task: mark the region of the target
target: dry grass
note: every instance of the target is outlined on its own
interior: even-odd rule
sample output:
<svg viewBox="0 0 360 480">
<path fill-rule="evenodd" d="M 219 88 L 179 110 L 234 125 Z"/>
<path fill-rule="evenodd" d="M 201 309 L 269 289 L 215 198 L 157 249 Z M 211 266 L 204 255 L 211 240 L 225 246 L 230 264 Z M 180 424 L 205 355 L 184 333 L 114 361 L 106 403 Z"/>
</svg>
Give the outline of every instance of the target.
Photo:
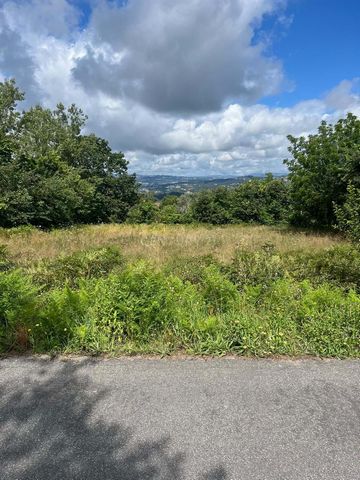
<svg viewBox="0 0 360 480">
<path fill-rule="evenodd" d="M 212 254 L 222 261 L 229 261 L 236 249 L 241 248 L 252 250 L 257 249 L 266 243 L 271 243 L 281 252 L 299 250 L 321 250 L 342 242 L 340 238 L 333 235 L 309 233 L 280 228 L 262 226 L 240 225 L 221 227 L 206 226 L 166 225 L 124 225 L 110 224 L 58 230 L 48 232 L 36 231 L 12 234 L 5 231 L 0 231 L 0 244 L 6 244 L 10 255 L 21 265 L 28 265 L 39 260 L 47 258 L 53 258 L 89 248 L 105 246 L 114 246 L 119 247 L 125 256 L 130 259 L 142 258 L 150 260 L 161 265 L 171 258 L 182 256 L 186 257 Z"/>
</svg>

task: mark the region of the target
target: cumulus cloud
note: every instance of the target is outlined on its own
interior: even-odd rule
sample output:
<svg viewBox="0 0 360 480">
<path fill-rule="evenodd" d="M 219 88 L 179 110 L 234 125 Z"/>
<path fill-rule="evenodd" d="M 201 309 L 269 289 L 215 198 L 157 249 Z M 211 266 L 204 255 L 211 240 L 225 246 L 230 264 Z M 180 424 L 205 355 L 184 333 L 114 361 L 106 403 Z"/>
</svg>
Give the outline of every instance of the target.
<svg viewBox="0 0 360 480">
<path fill-rule="evenodd" d="M 356 78 L 352 80 L 344 80 L 338 85 L 328 93 L 325 99 L 327 105 L 332 108 L 337 109 L 343 110 L 360 104 L 360 95 L 359 93 L 360 79 Z"/>
<path fill-rule="evenodd" d="M 194 113 L 218 110 L 227 102 L 236 100 L 247 104 L 279 90 L 283 80 L 282 67 L 280 61 L 264 56 L 262 43 L 253 44 L 255 26 L 266 13 L 270 13 L 284 3 L 280 0 L 190 0 L 185 1 L 153 0 L 131 0 L 121 9 L 105 3 L 95 11 L 89 29 L 90 36 L 85 55 L 77 61 L 73 71 L 74 76 L 88 92 L 102 91 L 114 97 L 132 99 L 156 111 L 176 113 Z"/>
<path fill-rule="evenodd" d="M 0 10 L 0 73 L 2 77 L 15 76 L 20 87 L 24 88 L 26 87 L 31 93 L 34 89 L 34 83 L 35 65 L 33 61 L 29 47 L 23 40 L 19 32 L 10 28 L 4 14 Z"/>
<path fill-rule="evenodd" d="M 282 161 L 287 155 L 287 134 L 304 135 L 315 131 L 321 120 L 333 121 L 351 111 L 360 116 L 359 79 L 345 80 L 321 98 L 305 101 L 288 108 L 266 106 L 256 99 L 279 88 L 283 75 L 280 62 L 265 56 L 262 45 L 254 43 L 253 33 L 261 24 L 262 16 L 268 12 L 283 12 L 284 2 L 279 0 L 157 0 L 129 0 L 124 8 L 118 3 L 97 2 L 86 29 L 78 28 L 80 14 L 71 1 L 9 0 L 0 4 L 0 80 L 14 75 L 27 93 L 29 103 L 41 102 L 52 108 L 60 101 L 79 104 L 89 116 L 88 130 L 108 139 L 114 149 L 125 151 L 131 171 L 142 173 L 201 175 L 217 174 L 230 175 L 285 171 Z"/>
</svg>

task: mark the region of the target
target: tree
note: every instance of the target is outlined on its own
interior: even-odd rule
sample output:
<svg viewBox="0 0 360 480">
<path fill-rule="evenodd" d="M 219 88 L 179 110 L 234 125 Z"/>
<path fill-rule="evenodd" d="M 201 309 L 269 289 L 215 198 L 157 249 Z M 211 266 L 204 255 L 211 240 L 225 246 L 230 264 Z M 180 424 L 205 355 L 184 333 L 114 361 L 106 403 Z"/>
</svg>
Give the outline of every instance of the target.
<svg viewBox="0 0 360 480">
<path fill-rule="evenodd" d="M 344 232 L 349 239 L 356 244 L 360 246 L 360 188 L 356 188 L 351 182 L 347 189 L 347 195 L 345 203 L 341 206 L 335 205 L 335 211 L 337 222 L 337 227 L 340 231 Z"/>
<path fill-rule="evenodd" d="M 231 190 L 225 187 L 220 187 L 213 190 L 203 190 L 193 197 L 192 208 L 192 216 L 195 221 L 217 225 L 231 223 L 232 219 L 231 214 Z"/>
<path fill-rule="evenodd" d="M 153 198 L 145 194 L 139 201 L 138 203 L 131 208 L 128 214 L 128 218 L 127 219 L 128 223 L 139 224 L 150 224 L 155 222 L 157 218 L 158 209 Z"/>
<path fill-rule="evenodd" d="M 30 224 L 46 227 L 69 225 L 77 223 L 91 223 L 115 221 L 119 222 L 124 221 L 130 208 L 138 201 L 138 186 L 134 175 L 129 175 L 127 171 L 127 163 L 122 153 L 112 151 L 107 141 L 93 135 L 82 135 L 81 131 L 86 121 L 86 117 L 80 109 L 74 105 L 66 108 L 60 103 L 53 112 L 38 105 L 20 114 L 17 110 L 17 101 L 23 100 L 24 96 L 17 88 L 14 81 L 0 82 L 0 225 L 8 227 L 23 224 Z"/>
<path fill-rule="evenodd" d="M 323 121 L 320 126 L 317 134 L 296 138 L 292 136 L 288 136 L 290 143 L 289 151 L 293 158 L 283 161 L 289 167 L 290 193 L 293 213 L 292 218 L 292 223 L 306 226 L 327 227 L 332 226 L 335 220 L 334 203 L 340 206 L 344 203 L 346 196 L 347 184 L 360 175 L 360 121 L 353 115 L 349 113 L 345 119 L 341 119 L 334 126 Z"/>
<path fill-rule="evenodd" d="M 24 100 L 24 94 L 20 91 L 16 85 L 15 80 L 11 79 L 12 80 L 5 80 L 5 82 L 0 82 L 0 138 L 3 138 L 4 136 L 13 134 L 13 133 L 17 126 L 20 116 L 19 112 L 16 109 L 18 102 Z"/>
</svg>

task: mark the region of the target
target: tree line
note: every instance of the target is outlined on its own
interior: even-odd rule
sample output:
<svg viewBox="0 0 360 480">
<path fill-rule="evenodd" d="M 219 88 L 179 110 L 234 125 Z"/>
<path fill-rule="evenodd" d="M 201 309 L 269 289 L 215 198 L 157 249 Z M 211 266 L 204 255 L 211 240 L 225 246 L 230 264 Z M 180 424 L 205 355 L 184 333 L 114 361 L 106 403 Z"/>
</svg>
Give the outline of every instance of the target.
<svg viewBox="0 0 360 480">
<path fill-rule="evenodd" d="M 254 179 L 234 187 L 222 187 L 179 197 L 169 196 L 158 202 L 150 196 L 141 194 L 135 176 L 128 173 L 127 162 L 122 153 L 113 151 L 106 140 L 91 134 L 82 134 L 87 117 L 75 104 L 67 108 L 59 103 L 54 111 L 38 105 L 20 113 L 16 105 L 25 98 L 13 79 L 0 83 L 0 226 L 33 225 L 46 228 L 85 223 L 118 222 L 149 223 L 155 222 L 172 223 L 201 222 L 215 224 L 250 222 L 267 224 L 286 223 L 303 227 L 340 229 L 356 241 L 360 241 L 360 120 L 351 113 L 333 125 L 323 121 L 315 134 L 303 137 L 288 136 L 290 158 L 284 160 L 290 173 L 284 178 L 275 178 L 270 174 L 264 179 Z"/>
</svg>

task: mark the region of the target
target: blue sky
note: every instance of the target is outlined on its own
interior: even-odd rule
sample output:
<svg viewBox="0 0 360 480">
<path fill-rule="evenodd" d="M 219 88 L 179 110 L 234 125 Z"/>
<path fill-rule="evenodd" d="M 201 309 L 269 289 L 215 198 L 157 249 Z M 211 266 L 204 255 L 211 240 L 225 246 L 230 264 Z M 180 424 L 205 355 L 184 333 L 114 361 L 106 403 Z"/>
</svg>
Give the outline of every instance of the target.
<svg viewBox="0 0 360 480">
<path fill-rule="evenodd" d="M 87 129 L 107 139 L 114 149 L 124 151 L 131 171 L 148 174 L 206 175 L 235 175 L 286 171 L 282 160 L 287 157 L 287 135 L 306 135 L 314 132 L 322 120 L 333 122 L 350 112 L 360 116 L 360 0 L 105 0 L 0 0 L 0 81 L 13 76 L 26 94 L 26 107 L 39 103 L 52 109 L 59 101 L 78 104 L 89 116 Z"/>
<path fill-rule="evenodd" d="M 283 61 L 284 69 L 290 81 L 294 82 L 293 90 L 268 100 L 269 104 L 291 105 L 305 99 L 317 98 L 343 80 L 360 77 L 360 0 L 293 0 L 289 2 L 286 13 L 292 19 L 291 24 L 285 33 L 280 31 L 272 46 L 272 53 Z M 263 27 L 269 28 L 273 22 L 273 16 L 267 23 L 265 20 Z"/>
</svg>

